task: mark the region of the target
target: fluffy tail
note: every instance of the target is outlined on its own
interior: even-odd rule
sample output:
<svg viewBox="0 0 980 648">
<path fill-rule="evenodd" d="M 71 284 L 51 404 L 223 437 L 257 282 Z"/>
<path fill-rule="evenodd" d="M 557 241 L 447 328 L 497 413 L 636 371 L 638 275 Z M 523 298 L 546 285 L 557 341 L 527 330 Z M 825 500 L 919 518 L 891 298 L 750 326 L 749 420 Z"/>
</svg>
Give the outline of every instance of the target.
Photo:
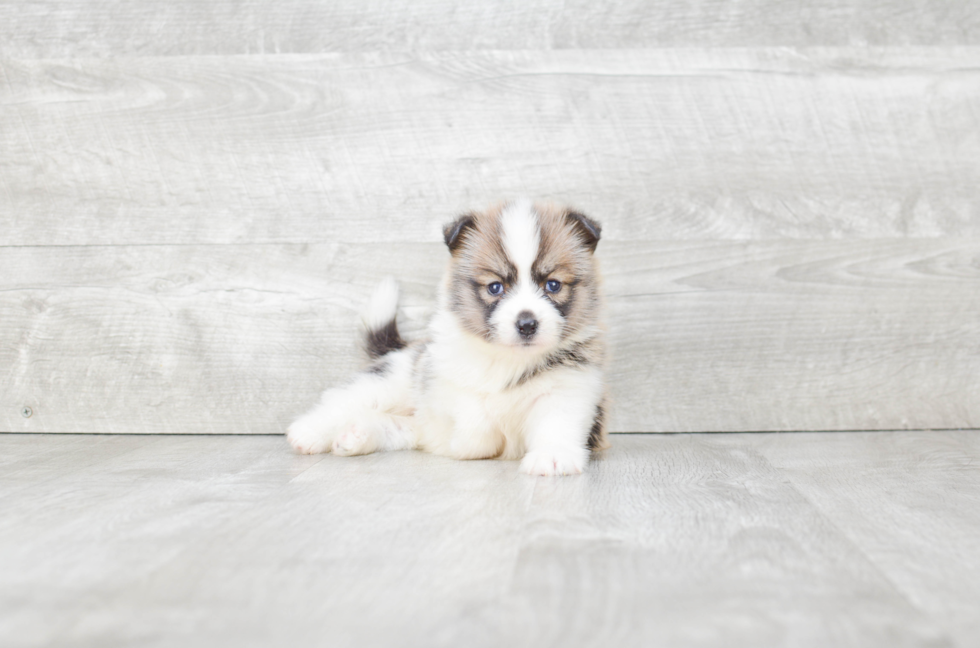
<svg viewBox="0 0 980 648">
<path fill-rule="evenodd" d="M 386 277 L 375 289 L 371 297 L 367 311 L 362 315 L 365 327 L 365 347 L 368 354 L 372 359 L 377 359 L 392 351 L 403 349 L 406 345 L 398 331 L 396 320 L 399 292 L 398 285 L 392 277 Z"/>
</svg>

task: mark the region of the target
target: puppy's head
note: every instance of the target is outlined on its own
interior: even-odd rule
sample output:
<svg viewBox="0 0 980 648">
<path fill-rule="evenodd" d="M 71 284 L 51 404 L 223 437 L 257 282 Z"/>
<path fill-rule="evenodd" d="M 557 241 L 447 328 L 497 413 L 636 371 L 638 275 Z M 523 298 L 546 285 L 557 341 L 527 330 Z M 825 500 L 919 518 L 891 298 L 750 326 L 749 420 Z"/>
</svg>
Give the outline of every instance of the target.
<svg viewBox="0 0 980 648">
<path fill-rule="evenodd" d="M 597 323 L 599 302 L 596 267 L 593 255 L 600 237 L 601 227 L 586 216 L 564 208 L 519 201 L 479 213 L 466 214 L 444 228 L 445 241 L 452 255 L 448 280 L 448 306 L 465 330 L 491 343 L 532 352 L 545 352 Z"/>
</svg>

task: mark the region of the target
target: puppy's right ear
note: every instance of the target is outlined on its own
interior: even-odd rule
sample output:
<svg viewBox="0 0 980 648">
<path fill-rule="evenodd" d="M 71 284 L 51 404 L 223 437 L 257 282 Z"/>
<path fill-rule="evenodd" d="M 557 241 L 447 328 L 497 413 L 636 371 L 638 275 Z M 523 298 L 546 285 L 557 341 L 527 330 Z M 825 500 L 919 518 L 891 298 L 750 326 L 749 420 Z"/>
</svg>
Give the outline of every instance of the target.
<svg viewBox="0 0 980 648">
<path fill-rule="evenodd" d="M 471 214 L 465 214 L 443 227 L 444 240 L 451 253 L 454 255 L 465 239 L 468 232 L 475 224 L 475 220 Z"/>
</svg>

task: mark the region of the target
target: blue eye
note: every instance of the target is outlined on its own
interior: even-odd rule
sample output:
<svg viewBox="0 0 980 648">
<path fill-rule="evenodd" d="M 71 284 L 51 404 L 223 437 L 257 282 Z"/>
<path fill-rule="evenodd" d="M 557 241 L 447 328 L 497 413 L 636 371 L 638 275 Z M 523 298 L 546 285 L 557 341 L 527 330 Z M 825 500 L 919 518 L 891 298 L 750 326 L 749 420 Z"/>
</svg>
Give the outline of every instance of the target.
<svg viewBox="0 0 980 648">
<path fill-rule="evenodd" d="M 553 293 L 559 292 L 562 286 L 561 282 L 557 280 L 551 279 L 546 282 L 545 287 L 546 291 Z"/>
<path fill-rule="evenodd" d="M 503 291 L 503 287 L 502 283 L 498 282 L 493 282 L 487 286 L 488 292 L 492 295 L 496 296 L 500 295 Z"/>
</svg>

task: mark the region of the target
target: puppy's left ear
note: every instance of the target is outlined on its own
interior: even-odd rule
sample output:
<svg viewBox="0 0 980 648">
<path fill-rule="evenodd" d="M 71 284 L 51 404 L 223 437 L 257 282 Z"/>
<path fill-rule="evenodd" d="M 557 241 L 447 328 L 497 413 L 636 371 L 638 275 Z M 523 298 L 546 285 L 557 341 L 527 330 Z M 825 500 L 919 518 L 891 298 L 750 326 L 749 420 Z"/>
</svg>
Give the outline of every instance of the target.
<svg viewBox="0 0 980 648">
<path fill-rule="evenodd" d="M 583 214 L 575 212 L 569 212 L 566 218 L 571 223 L 581 239 L 584 246 L 592 252 L 594 252 L 600 239 L 601 231 L 601 226 L 596 222 Z"/>
</svg>

